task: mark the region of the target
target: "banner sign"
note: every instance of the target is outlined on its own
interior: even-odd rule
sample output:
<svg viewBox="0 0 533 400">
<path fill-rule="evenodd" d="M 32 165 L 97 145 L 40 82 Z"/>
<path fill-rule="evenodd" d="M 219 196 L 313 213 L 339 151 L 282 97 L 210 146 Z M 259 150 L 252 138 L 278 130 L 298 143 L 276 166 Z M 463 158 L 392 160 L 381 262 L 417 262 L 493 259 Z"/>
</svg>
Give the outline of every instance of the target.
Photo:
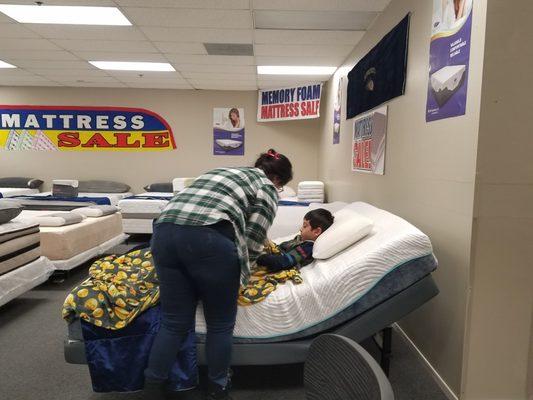
<svg viewBox="0 0 533 400">
<path fill-rule="evenodd" d="M 172 130 L 166 121 L 160 116 L 153 112 L 138 108 L 104 107 L 40 106 L 20 106 L 0 105 L 0 149 L 11 150 L 77 151 L 98 151 L 102 150 L 113 151 L 152 151 L 171 150 L 176 148 Z"/>
<path fill-rule="evenodd" d="M 352 145 L 352 171 L 359 171 L 382 175 L 384 174 L 385 153 L 387 126 L 387 105 L 354 120 L 354 125 Z"/>
<path fill-rule="evenodd" d="M 245 133 L 244 108 L 213 108 L 213 155 L 244 155 L 244 138 Z"/>
<path fill-rule="evenodd" d="M 406 74 L 408 55 L 408 44 L 410 20 L 410 15 L 408 14 L 375 45 L 354 67 L 348 74 L 348 80 L 346 110 L 346 118 L 350 119 L 362 113 L 370 110 L 396 97 L 403 95 L 405 91 Z"/>
<path fill-rule="evenodd" d="M 429 76 L 426 111 L 426 122 L 463 115 L 466 111 L 467 89 L 471 36 L 473 0 L 434 0 L 433 5 L 432 35 L 430 45 Z"/>
<path fill-rule="evenodd" d="M 257 122 L 275 121 L 296 120 L 319 118 L 320 99 L 322 90 L 322 83 L 315 83 L 284 88 L 263 90 L 259 91 L 258 101 Z"/>
</svg>

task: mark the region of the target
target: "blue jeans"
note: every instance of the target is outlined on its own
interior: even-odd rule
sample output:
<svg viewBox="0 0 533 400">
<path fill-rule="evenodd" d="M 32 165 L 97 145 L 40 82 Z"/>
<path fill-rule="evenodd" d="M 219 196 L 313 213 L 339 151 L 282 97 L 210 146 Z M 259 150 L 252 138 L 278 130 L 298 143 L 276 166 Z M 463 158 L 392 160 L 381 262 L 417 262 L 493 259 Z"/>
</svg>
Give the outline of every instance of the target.
<svg viewBox="0 0 533 400">
<path fill-rule="evenodd" d="M 237 310 L 237 300 L 240 281 L 240 265 L 235 244 L 229 236 L 234 235 L 232 227 L 221 230 L 208 226 L 182 226 L 171 223 L 161 223 L 154 226 L 154 232 L 152 238 L 152 251 L 156 269 L 160 282 L 160 293 L 162 317 L 161 327 L 154 341 L 145 375 L 147 380 L 156 381 L 166 380 L 177 355 L 180 345 L 190 328 L 195 322 L 195 314 L 198 301 L 202 301 L 207 328 L 206 345 L 206 355 L 208 366 L 208 374 L 210 381 L 224 387 L 227 383 L 227 378 L 231 360 L 232 340 Z"/>
</svg>

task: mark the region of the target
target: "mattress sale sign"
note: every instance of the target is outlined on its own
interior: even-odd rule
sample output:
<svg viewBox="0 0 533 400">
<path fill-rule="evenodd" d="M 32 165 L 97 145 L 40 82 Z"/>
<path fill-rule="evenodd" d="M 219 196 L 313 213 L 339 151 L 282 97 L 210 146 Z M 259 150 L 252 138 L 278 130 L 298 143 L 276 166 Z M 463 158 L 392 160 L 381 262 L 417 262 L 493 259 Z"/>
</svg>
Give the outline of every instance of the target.
<svg viewBox="0 0 533 400">
<path fill-rule="evenodd" d="M 352 146 L 352 171 L 364 172 L 382 175 L 384 174 L 385 153 L 387 124 L 387 105 L 377 109 L 354 120 L 354 124 Z"/>
<path fill-rule="evenodd" d="M 257 122 L 278 121 L 295 120 L 319 118 L 320 100 L 322 89 L 322 83 L 308 84 L 276 89 L 260 90 L 258 98 Z"/>
<path fill-rule="evenodd" d="M 160 116 L 148 110 L 136 108 L 108 107 L 36 106 L 16 106 L 0 105 L 0 149 L 11 150 L 74 151 L 151 151 L 172 150 L 176 148 L 172 130 L 166 121 Z"/>
</svg>

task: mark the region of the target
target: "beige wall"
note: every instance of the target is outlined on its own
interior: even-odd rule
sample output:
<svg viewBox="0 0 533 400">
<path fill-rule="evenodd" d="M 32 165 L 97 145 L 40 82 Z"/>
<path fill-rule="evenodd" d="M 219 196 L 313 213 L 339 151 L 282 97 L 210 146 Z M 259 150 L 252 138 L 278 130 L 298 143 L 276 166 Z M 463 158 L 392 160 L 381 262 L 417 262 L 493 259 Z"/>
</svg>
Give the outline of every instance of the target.
<svg viewBox="0 0 533 400">
<path fill-rule="evenodd" d="M 468 295 L 477 139 L 479 120 L 484 38 L 486 1 L 474 1 L 467 111 L 465 116 L 425 123 L 429 60 L 429 40 L 431 32 L 432 1 L 406 0 L 394 0 L 358 44 L 343 66 L 329 82 L 326 106 L 323 110 L 319 177 L 327 182 L 328 200 L 365 201 L 404 217 L 431 237 L 439 264 L 438 270 L 433 274 L 441 292 L 438 296 L 403 320 L 400 324 L 455 394 L 460 394 L 465 325 Z M 408 13 L 412 11 L 409 45 L 408 70 L 405 95 L 389 102 L 387 146 L 384 177 L 350 172 L 351 136 L 353 120 L 343 122 L 341 128 L 341 141 L 339 145 L 332 145 L 332 104 L 339 76 L 345 76 L 355 63 Z"/>
<path fill-rule="evenodd" d="M 532 46 L 533 34 L 530 27 L 530 19 L 533 14 L 533 3 L 529 0 L 517 0 L 512 2 L 501 0 L 489 0 L 488 5 L 484 71 L 478 151 L 472 274 L 472 299 L 470 309 L 470 331 L 465 356 L 464 399 L 495 399 L 522 400 L 527 398 L 528 360 L 531 369 L 533 355 L 529 350 L 532 333 L 533 285 L 533 139 L 531 128 L 531 101 L 533 53 Z"/>
<path fill-rule="evenodd" d="M 256 123 L 257 91 L 140 90 L 134 89 L 68 88 L 12 88 L 0 87 L 1 104 L 105 106 L 117 106 L 146 108 L 159 114 L 167 120 L 173 130 L 178 150 L 165 152 L 60 152 L 16 152 L 0 151 L 0 176 L 29 176 L 38 177 L 49 183 L 51 179 L 110 179 L 128 183 L 136 193 L 141 191 L 143 186 L 151 182 L 166 181 L 179 176 L 195 176 L 213 167 L 224 166 L 251 165 L 260 153 L 272 146 L 289 157 L 293 163 L 295 173 L 293 187 L 301 180 L 313 180 L 317 178 L 318 120 L 262 123 Z M 212 156 L 212 133 L 213 107 L 243 107 L 245 111 L 246 133 L 245 156 Z"/>
</svg>

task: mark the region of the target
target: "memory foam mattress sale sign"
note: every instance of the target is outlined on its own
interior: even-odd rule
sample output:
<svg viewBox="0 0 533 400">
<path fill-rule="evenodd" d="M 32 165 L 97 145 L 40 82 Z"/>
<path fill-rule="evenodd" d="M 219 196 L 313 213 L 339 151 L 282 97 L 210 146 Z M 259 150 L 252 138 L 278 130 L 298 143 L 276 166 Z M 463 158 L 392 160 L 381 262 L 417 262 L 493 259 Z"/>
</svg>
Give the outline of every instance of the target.
<svg viewBox="0 0 533 400">
<path fill-rule="evenodd" d="M 75 151 L 151 151 L 172 150 L 176 148 L 172 131 L 168 123 L 160 116 L 148 110 L 136 108 L 108 107 L 37 106 L 22 106 L 0 105 L 0 149 L 9 150 Z"/>
<path fill-rule="evenodd" d="M 312 84 L 298 85 L 284 88 L 261 90 L 259 92 L 258 101 L 257 122 L 295 120 L 319 118 L 320 100 L 322 89 L 322 83 L 314 83 Z"/>
</svg>

